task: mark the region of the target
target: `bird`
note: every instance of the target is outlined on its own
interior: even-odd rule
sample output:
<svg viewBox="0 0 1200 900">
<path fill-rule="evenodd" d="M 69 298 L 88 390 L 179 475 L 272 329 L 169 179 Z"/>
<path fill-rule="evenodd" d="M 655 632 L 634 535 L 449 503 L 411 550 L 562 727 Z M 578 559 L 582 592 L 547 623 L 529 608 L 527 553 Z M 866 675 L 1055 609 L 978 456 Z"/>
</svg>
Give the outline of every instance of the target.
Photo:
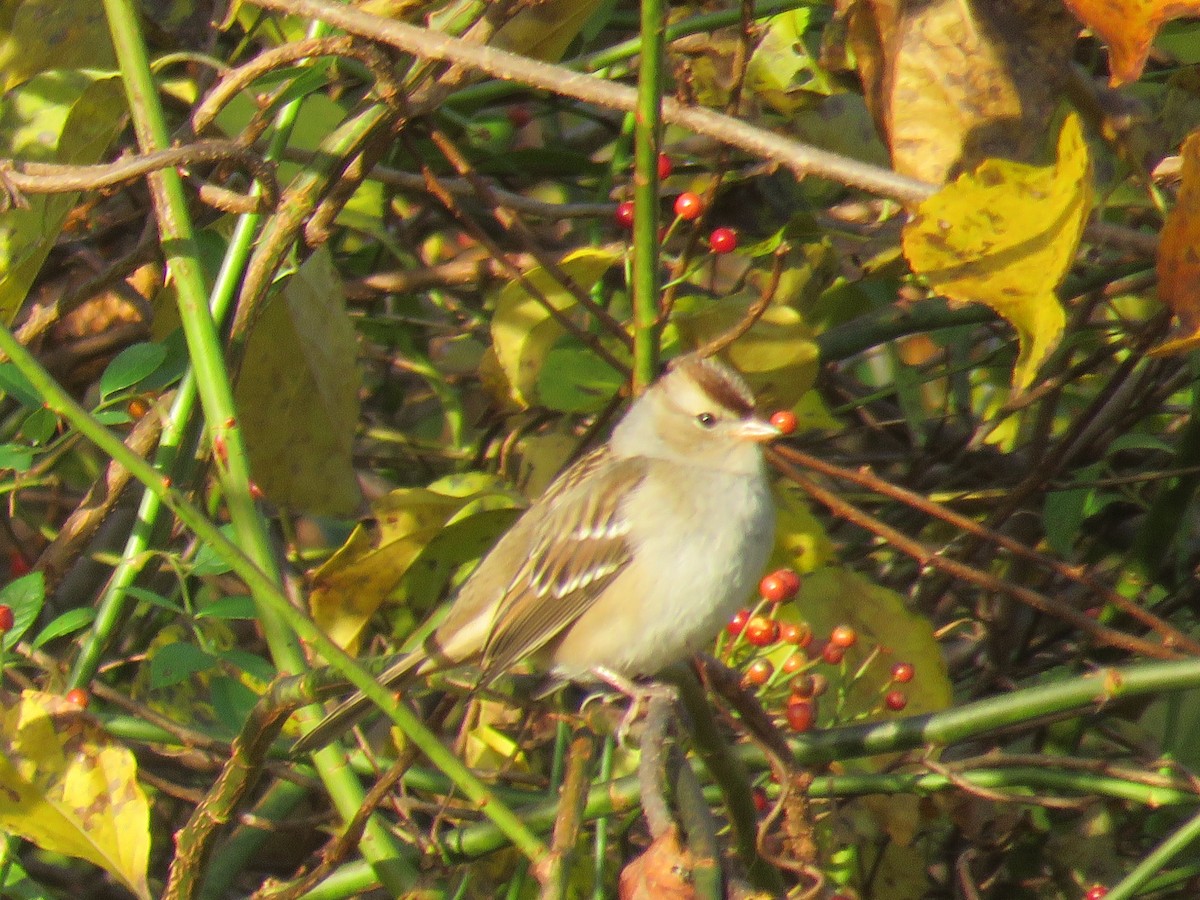
<svg viewBox="0 0 1200 900">
<path fill-rule="evenodd" d="M 652 676 L 703 649 L 751 594 L 774 545 L 775 509 L 762 448 L 783 432 L 757 413 L 754 395 L 741 375 L 718 359 L 695 352 L 674 358 L 663 374 L 632 402 L 607 441 L 563 471 L 486 554 L 461 587 L 444 620 L 418 648 L 402 656 L 377 677 L 392 689 L 419 675 L 469 665 L 480 667 L 480 687 L 527 659 L 554 682 L 605 683 L 627 692 L 636 678 Z M 349 728 L 371 705 L 359 693 L 340 703 L 292 746 L 296 754 L 318 749 Z"/>
</svg>

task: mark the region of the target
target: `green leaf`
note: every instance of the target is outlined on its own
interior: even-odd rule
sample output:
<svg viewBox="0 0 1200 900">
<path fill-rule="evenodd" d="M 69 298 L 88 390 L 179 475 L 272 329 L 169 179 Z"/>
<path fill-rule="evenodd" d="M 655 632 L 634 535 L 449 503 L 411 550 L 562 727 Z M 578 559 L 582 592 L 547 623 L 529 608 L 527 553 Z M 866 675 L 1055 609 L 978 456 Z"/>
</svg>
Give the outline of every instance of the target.
<svg viewBox="0 0 1200 900">
<path fill-rule="evenodd" d="M 111 72 L 65 70 L 43 72 L 8 92 L 0 102 L 0 157 L 35 162 L 90 164 L 100 160 L 123 125 L 125 102 L 119 77 Z M 78 192 L 27 196 L 27 207 L 9 209 L 0 218 L 0 323 L 10 324 L 22 304 L 48 253 L 57 241 L 67 216 L 78 202 Z M 72 8 L 88 4 L 57 4 Z"/>
<path fill-rule="evenodd" d="M 52 69 L 107 69 L 115 66 L 115 54 L 110 40 L 103 5 L 93 3 L 65 3 L 60 0 L 10 0 L 4 4 L 3 24 L 0 30 L 0 93 L 6 92 L 37 74 Z"/>
<path fill-rule="evenodd" d="M 0 470 L 9 469 L 19 472 L 24 472 L 32 466 L 33 458 L 33 452 L 28 446 L 17 444 L 0 444 Z"/>
<path fill-rule="evenodd" d="M 192 574 L 199 576 L 207 576 L 225 574 L 231 570 L 230 563 L 209 544 L 201 544 L 192 563 Z M 220 529 L 226 538 L 236 543 L 237 539 L 232 524 L 226 524 Z"/>
<path fill-rule="evenodd" d="M 104 410 L 98 410 L 93 413 L 93 418 L 98 422 L 107 426 L 116 425 L 127 424 L 131 422 L 132 418 L 128 413 L 120 409 L 108 409 Z"/>
<path fill-rule="evenodd" d="M 201 607 L 196 613 L 197 618 L 211 618 L 227 620 L 255 620 L 257 616 L 257 611 L 252 598 L 245 595 L 234 595 L 220 598 Z"/>
<path fill-rule="evenodd" d="M 565 330 L 526 285 L 536 289 L 554 309 L 570 314 L 576 305 L 575 297 L 542 267 L 535 267 L 526 273 L 523 281 L 512 280 L 500 292 L 491 324 L 491 331 L 495 353 L 514 400 L 524 406 L 536 405 L 540 400 L 537 389 L 546 358 Z M 601 250 L 588 248 L 568 254 L 559 264 L 560 270 L 585 292 L 590 290 L 597 282 L 620 258 L 616 250 Z"/>
<path fill-rule="evenodd" d="M 72 634 L 89 626 L 95 619 L 95 610 L 90 607 L 82 607 L 69 610 L 58 616 L 41 630 L 32 642 L 33 648 L 38 648 L 57 638 Z"/>
<path fill-rule="evenodd" d="M 235 394 L 255 482 L 272 501 L 289 509 L 324 515 L 347 515 L 357 510 L 362 498 L 351 458 L 359 411 L 359 378 L 356 337 L 345 308 L 341 285 L 327 249 L 315 252 L 288 281 L 282 292 L 270 301 L 251 334 Z"/>
<path fill-rule="evenodd" d="M 41 407 L 31 411 L 22 424 L 20 434 L 32 444 L 37 445 L 44 444 L 54 436 L 58 427 L 58 418 L 51 410 Z"/>
<path fill-rule="evenodd" d="M 128 347 L 110 362 L 101 376 L 99 384 L 101 398 L 104 399 L 117 392 L 132 387 L 157 370 L 167 357 L 167 348 L 158 343 L 141 343 Z"/>
<path fill-rule="evenodd" d="M 538 375 L 537 392 L 542 404 L 553 410 L 570 413 L 583 413 L 598 412 L 611 402 L 624 383 L 624 377 L 575 338 L 567 337 L 547 354 L 545 362 Z"/>
<path fill-rule="evenodd" d="M 33 408 L 41 407 L 43 403 L 41 396 L 24 374 L 11 362 L 0 363 L 0 390 L 18 402 L 23 406 Z"/>
<path fill-rule="evenodd" d="M 2 646 L 7 649 L 15 645 L 38 618 L 45 600 L 45 582 L 42 572 L 31 572 L 5 585 L 0 591 L 0 603 L 8 606 L 13 610 L 14 626 L 2 637 Z"/>
<path fill-rule="evenodd" d="M 193 644 L 182 642 L 177 642 L 159 648 L 150 660 L 150 685 L 152 689 L 160 689 L 178 684 L 195 674 L 209 670 L 215 665 L 216 659 Z"/>
<path fill-rule="evenodd" d="M 230 733 L 235 734 L 239 731 L 259 699 L 258 695 L 238 680 L 222 675 L 213 678 L 209 687 L 212 704 L 218 722 Z"/>
<path fill-rule="evenodd" d="M 236 647 L 232 647 L 219 653 L 220 659 L 232 665 L 264 685 L 270 682 L 277 673 L 275 668 L 268 660 L 261 656 Z"/>
</svg>

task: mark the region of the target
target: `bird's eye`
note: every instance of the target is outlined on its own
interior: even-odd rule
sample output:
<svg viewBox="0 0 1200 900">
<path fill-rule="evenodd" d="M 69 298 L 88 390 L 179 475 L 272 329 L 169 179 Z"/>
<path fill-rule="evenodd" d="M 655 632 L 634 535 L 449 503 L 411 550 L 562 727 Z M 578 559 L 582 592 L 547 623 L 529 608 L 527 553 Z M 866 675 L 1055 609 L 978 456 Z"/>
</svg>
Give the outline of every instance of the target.
<svg viewBox="0 0 1200 900">
<path fill-rule="evenodd" d="M 705 428 L 711 428 L 716 424 L 717 420 L 716 416 L 708 412 L 704 412 L 696 415 L 696 421 Z"/>
</svg>

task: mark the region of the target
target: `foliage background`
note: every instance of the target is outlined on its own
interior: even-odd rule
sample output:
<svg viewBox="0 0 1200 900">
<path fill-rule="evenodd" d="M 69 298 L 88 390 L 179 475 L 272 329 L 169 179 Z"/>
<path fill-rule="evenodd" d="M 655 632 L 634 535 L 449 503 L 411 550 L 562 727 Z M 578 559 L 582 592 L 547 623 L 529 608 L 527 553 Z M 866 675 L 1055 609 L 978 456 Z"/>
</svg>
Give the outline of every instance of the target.
<svg viewBox="0 0 1200 900">
<path fill-rule="evenodd" d="M 1200 315 L 1200 138 L 1200 3 L 987 0 L 699 3 L 556 0 L 522 3 L 253 0 L 221 10 L 201 2 L 75 4 L 0 2 L 0 316 L 0 476 L 8 501 L 0 543 L 9 565 L 0 703 L 0 882 L 12 896 L 190 896 L 399 894 L 593 896 L 1044 897 L 1195 896 L 1197 663 L 1195 358 Z M 689 716 L 668 742 L 652 721 L 639 749 L 612 745 L 610 715 L 568 697 L 524 703 L 520 678 L 471 703 L 453 683 L 397 701 L 350 657 L 381 655 L 407 641 L 529 499 L 595 440 L 663 358 L 737 332 L 726 351 L 770 409 L 794 410 L 802 429 L 773 454 L 781 513 L 773 562 L 804 575 L 795 599 L 755 606 L 773 639 L 719 636 L 713 650 L 742 674 L 679 682 Z M 286 746 L 348 682 L 369 692 L 393 723 L 299 760 Z M 825 647 L 843 625 L 857 636 L 841 661 Z M 701 198 L 699 219 L 673 214 L 683 192 Z M 715 253 L 715 228 L 735 230 L 738 247 Z"/>
</svg>

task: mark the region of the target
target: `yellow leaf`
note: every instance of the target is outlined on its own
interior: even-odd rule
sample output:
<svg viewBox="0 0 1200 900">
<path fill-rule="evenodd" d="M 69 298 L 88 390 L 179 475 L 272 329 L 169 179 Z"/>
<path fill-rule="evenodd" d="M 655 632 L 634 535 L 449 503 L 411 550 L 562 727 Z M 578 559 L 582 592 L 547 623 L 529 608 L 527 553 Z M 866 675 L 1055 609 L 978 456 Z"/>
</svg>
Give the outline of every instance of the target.
<svg viewBox="0 0 1200 900">
<path fill-rule="evenodd" d="M 576 304 L 574 296 L 543 268 L 536 267 L 526 273 L 523 281 L 513 280 L 500 291 L 491 325 L 493 344 L 499 366 L 508 382 L 513 399 L 523 406 L 531 406 L 537 402 L 538 377 L 547 355 L 565 329 L 530 291 L 527 284 L 540 293 L 554 309 L 570 315 Z M 586 292 L 621 258 L 616 250 L 587 248 L 567 255 L 559 264 L 559 268 L 580 288 Z"/>
<path fill-rule="evenodd" d="M 915 273 L 923 275 L 934 290 L 957 302 L 984 302 L 1012 324 L 1019 334 L 1020 352 L 1012 378 L 1015 391 L 1024 391 L 1061 336 L 1066 316 L 1054 293 L 1074 258 L 1092 201 L 1089 155 L 1076 114 L 1068 115 L 1058 138 L 1057 161 L 1046 168 L 990 158 L 972 172 L 961 176 L 922 203 L 903 230 L 903 249 Z"/>
<path fill-rule="evenodd" d="M 373 523 L 359 525 L 340 549 L 312 574 L 313 590 L 310 601 L 313 618 L 330 638 L 351 652 L 356 652 L 363 628 L 425 550 L 462 509 L 486 496 L 506 499 L 511 504 L 511 495 L 495 486 L 471 495 L 453 495 L 423 488 L 398 489 L 375 502 Z M 488 504 L 480 504 L 485 511 Z"/>
<path fill-rule="evenodd" d="M 813 340 L 811 330 L 797 311 L 782 303 L 772 303 L 749 330 L 724 351 L 727 358 L 745 377 L 763 408 L 791 408 L 814 385 L 819 361 L 819 349 Z M 744 318 L 755 299 L 748 296 L 735 296 L 713 301 L 696 297 L 681 298 L 676 307 L 673 323 L 687 344 L 698 346 L 728 332 Z"/>
<path fill-rule="evenodd" d="M 0 832 L 15 833 L 48 851 L 84 859 L 108 871 L 139 898 L 150 898 L 146 877 L 150 843 L 148 802 L 136 779 L 136 761 L 127 748 L 113 742 L 79 707 L 58 696 L 27 689 L 14 703 L 11 695 L 0 695 L 0 804 Z"/>
<path fill-rule="evenodd" d="M 558 62 L 600 4 L 600 0 L 542 0 L 536 3 L 527 4 L 497 31 L 491 42 L 493 46 L 546 62 Z"/>
</svg>

